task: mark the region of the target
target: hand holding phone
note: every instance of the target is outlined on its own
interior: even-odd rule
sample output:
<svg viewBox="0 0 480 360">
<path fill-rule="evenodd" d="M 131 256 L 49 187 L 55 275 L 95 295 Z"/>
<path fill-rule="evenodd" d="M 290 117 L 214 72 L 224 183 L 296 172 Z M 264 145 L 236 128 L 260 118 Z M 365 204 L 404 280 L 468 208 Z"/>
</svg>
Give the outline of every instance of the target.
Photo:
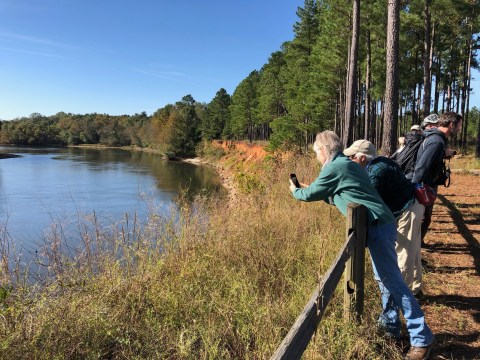
<svg viewBox="0 0 480 360">
<path fill-rule="evenodd" d="M 296 174 L 292 173 L 291 175 L 290 173 L 290 178 L 293 183 L 297 188 L 301 188 L 301 186 L 296 176 Z"/>
</svg>

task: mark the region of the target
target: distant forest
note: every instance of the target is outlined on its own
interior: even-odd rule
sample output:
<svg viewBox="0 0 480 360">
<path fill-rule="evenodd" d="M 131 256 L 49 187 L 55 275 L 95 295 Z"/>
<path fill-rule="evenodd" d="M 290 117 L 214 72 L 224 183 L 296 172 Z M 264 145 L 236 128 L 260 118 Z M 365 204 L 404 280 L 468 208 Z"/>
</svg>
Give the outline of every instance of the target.
<svg viewBox="0 0 480 360">
<path fill-rule="evenodd" d="M 200 140 L 224 139 L 241 140 L 267 140 L 272 148 L 305 150 L 319 130 L 332 129 L 340 134 L 345 144 L 359 138 L 368 138 L 389 154 L 394 148 L 396 138 L 408 131 L 411 125 L 420 123 L 425 116 L 433 112 L 456 111 L 464 116 L 463 132 L 455 140 L 465 153 L 467 144 L 475 143 L 480 150 L 480 114 L 477 108 L 469 109 L 471 70 L 480 68 L 476 54 L 480 43 L 479 1 L 469 0 L 339 0 L 305 0 L 304 6 L 297 9 L 298 21 L 293 25 L 294 39 L 282 44 L 281 49 L 273 53 L 261 69 L 253 71 L 241 81 L 231 95 L 222 87 L 208 104 L 198 102 L 189 94 L 174 104 L 168 104 L 149 116 L 144 112 L 131 115 L 113 116 L 106 114 L 74 114 L 61 112 L 49 117 L 34 112 L 30 117 L 0 122 L 0 142 L 5 144 L 30 145 L 102 144 L 112 146 L 134 145 L 154 148 L 170 156 L 192 156 Z"/>
</svg>

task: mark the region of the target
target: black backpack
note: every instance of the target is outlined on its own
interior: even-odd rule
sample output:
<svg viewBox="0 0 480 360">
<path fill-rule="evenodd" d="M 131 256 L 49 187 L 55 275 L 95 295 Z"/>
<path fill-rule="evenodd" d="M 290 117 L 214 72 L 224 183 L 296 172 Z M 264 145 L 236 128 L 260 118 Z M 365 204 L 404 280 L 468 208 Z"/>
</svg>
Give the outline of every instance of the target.
<svg viewBox="0 0 480 360">
<path fill-rule="evenodd" d="M 416 160 L 418 150 L 425 138 L 425 136 L 421 134 L 411 133 L 406 134 L 406 143 L 405 147 L 397 156 L 395 160 L 397 162 L 404 174 L 408 174 L 414 171 Z"/>
</svg>

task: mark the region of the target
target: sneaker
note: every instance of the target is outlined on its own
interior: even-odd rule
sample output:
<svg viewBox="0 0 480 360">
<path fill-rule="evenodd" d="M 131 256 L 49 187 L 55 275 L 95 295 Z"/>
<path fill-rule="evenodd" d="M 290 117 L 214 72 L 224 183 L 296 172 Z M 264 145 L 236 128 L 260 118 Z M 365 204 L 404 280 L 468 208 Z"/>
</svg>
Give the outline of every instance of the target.
<svg viewBox="0 0 480 360">
<path fill-rule="evenodd" d="M 428 359 L 432 349 L 435 345 L 436 344 L 436 340 L 435 337 L 431 344 L 425 347 L 416 347 L 412 346 L 406 355 L 404 359 L 407 360 L 426 360 Z"/>
</svg>

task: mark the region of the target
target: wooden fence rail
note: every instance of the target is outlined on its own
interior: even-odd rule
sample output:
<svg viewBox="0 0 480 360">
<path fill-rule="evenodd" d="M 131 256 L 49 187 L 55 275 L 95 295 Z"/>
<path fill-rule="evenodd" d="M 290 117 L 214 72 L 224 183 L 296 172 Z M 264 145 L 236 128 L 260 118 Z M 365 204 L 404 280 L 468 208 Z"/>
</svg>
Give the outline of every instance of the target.
<svg viewBox="0 0 480 360">
<path fill-rule="evenodd" d="M 344 306 L 344 316 L 348 319 L 359 321 L 363 312 L 364 292 L 364 265 L 367 222 L 366 207 L 356 204 L 349 204 L 347 210 L 346 241 L 334 262 L 321 280 L 310 299 L 271 359 L 276 360 L 280 359 L 287 360 L 300 359 L 316 329 L 337 286 L 345 269 Z"/>
</svg>

